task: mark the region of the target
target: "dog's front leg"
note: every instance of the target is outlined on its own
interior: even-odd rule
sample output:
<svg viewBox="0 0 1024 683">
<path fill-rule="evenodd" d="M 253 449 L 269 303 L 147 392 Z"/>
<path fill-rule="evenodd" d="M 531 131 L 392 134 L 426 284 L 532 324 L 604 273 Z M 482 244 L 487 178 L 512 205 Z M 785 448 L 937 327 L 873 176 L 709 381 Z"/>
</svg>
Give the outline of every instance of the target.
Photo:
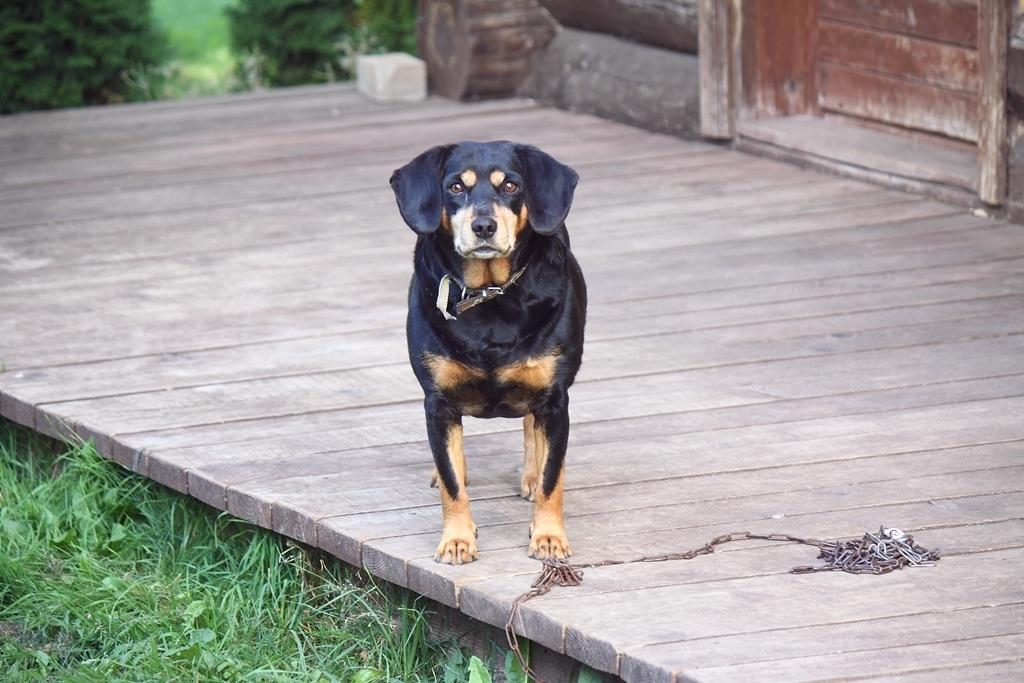
<svg viewBox="0 0 1024 683">
<path fill-rule="evenodd" d="M 536 494 L 533 521 L 530 530 L 529 556 L 540 559 L 549 558 L 566 558 L 572 554 L 564 528 L 563 511 L 563 476 L 569 429 L 568 396 L 564 390 L 555 390 L 543 408 L 535 413 L 535 428 L 544 447 L 541 456 L 541 482 Z"/>
<path fill-rule="evenodd" d="M 460 416 L 443 398 L 431 397 L 425 401 L 428 437 L 438 475 L 443 517 L 443 529 L 442 538 L 435 553 L 435 561 L 451 564 L 459 564 L 471 562 L 479 556 L 476 546 L 476 527 L 471 517 L 468 494 L 465 487 L 466 469 L 463 447 L 463 430 Z"/>
</svg>

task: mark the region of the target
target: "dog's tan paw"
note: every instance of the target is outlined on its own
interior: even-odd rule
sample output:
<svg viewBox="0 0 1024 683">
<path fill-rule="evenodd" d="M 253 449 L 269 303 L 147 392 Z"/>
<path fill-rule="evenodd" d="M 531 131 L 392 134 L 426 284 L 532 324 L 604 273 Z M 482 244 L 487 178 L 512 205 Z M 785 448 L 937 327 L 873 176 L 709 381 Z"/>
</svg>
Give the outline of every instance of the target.
<svg viewBox="0 0 1024 683">
<path fill-rule="evenodd" d="M 561 526 L 547 525 L 539 525 L 531 530 L 531 535 L 528 553 L 531 558 L 542 559 L 554 558 L 565 559 L 572 555 L 571 548 L 564 530 Z"/>
<path fill-rule="evenodd" d="M 524 475 L 521 478 L 520 496 L 530 501 L 535 501 L 536 497 L 536 493 L 539 486 L 538 476 L 534 475 L 533 477 Z"/>
<path fill-rule="evenodd" d="M 479 555 L 475 540 L 471 538 L 460 537 L 456 538 L 443 539 L 436 550 L 434 558 L 436 562 L 455 565 L 469 563 L 475 561 Z"/>
<path fill-rule="evenodd" d="M 443 533 L 441 541 L 438 546 L 434 558 L 436 562 L 448 564 L 463 564 L 471 562 L 477 559 L 479 555 L 476 544 L 477 531 L 475 525 L 469 524 L 447 529 Z"/>
</svg>

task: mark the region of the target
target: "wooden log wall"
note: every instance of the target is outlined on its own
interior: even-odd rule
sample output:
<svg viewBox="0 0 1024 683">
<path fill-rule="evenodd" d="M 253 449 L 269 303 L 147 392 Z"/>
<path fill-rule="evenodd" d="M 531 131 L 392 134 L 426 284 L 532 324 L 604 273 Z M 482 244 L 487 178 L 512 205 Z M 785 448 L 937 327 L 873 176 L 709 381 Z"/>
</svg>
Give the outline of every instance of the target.
<svg viewBox="0 0 1024 683">
<path fill-rule="evenodd" d="M 557 28 L 551 16 L 534 0 L 505 0 L 499 5 L 489 0 L 418 0 L 418 42 L 420 53 L 427 63 L 430 87 L 433 92 L 458 99 L 506 96 L 513 94 L 530 72 L 532 55 L 550 41 Z"/>
<path fill-rule="evenodd" d="M 541 4 L 564 26 L 609 34 L 626 38 L 646 45 L 695 54 L 698 47 L 698 0 L 540 0 Z"/>
</svg>

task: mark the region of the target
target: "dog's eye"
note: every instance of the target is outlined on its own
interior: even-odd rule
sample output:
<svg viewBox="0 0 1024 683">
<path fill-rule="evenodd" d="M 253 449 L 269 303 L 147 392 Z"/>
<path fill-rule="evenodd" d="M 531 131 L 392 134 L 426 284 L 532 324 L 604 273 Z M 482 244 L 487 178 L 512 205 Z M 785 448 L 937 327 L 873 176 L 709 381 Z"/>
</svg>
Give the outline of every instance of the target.
<svg viewBox="0 0 1024 683">
<path fill-rule="evenodd" d="M 449 191 L 453 194 L 457 195 L 463 193 L 465 189 L 461 182 L 454 182 L 449 187 Z"/>
<path fill-rule="evenodd" d="M 508 194 L 513 194 L 519 190 L 519 186 L 516 182 L 508 181 L 503 184 L 503 191 Z"/>
</svg>

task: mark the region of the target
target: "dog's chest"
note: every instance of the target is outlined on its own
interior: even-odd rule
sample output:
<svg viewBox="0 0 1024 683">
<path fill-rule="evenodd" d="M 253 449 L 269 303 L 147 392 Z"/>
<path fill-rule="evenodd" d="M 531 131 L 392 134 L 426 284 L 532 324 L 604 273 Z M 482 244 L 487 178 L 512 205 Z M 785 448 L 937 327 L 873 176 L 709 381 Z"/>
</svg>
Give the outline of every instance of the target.
<svg viewBox="0 0 1024 683">
<path fill-rule="evenodd" d="M 559 360 L 559 353 L 555 350 L 543 355 L 529 357 L 492 368 L 475 367 L 452 359 L 433 354 L 426 354 L 424 358 L 425 364 L 438 390 L 464 414 L 479 417 L 516 417 L 528 414 L 535 403 L 549 392 L 555 378 Z"/>
</svg>

